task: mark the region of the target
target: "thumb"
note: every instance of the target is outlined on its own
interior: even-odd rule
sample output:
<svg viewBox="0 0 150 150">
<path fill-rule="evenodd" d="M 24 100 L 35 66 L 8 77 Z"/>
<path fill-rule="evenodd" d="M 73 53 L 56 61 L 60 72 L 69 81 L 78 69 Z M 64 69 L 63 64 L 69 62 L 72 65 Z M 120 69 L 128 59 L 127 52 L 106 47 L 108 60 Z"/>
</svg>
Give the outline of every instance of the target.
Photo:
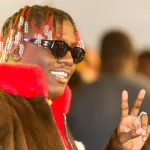
<svg viewBox="0 0 150 150">
<path fill-rule="evenodd" d="M 119 139 L 120 143 L 122 143 L 122 144 L 127 142 L 127 141 L 137 137 L 141 135 L 143 131 L 143 129 L 141 128 L 137 128 L 139 129 L 128 131 L 130 132 L 122 133 L 120 134 Z"/>
</svg>

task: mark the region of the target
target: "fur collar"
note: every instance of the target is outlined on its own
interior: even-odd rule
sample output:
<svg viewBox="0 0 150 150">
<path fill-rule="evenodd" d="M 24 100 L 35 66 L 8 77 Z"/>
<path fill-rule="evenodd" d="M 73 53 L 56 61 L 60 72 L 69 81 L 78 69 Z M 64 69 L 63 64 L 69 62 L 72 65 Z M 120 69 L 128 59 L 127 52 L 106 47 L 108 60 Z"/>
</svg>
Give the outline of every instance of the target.
<svg viewBox="0 0 150 150">
<path fill-rule="evenodd" d="M 43 95 L 46 99 L 48 95 L 48 90 L 46 82 L 45 74 L 44 73 L 40 67 L 35 65 L 14 64 L 9 64 L 5 63 L 6 64 L 0 64 L 0 89 L 1 89 L 11 94 L 23 96 L 27 98 L 29 98 L 34 97 L 38 95 Z"/>
<path fill-rule="evenodd" d="M 9 93 L 14 95 L 18 95 L 23 96 L 29 98 L 34 97 L 39 95 L 43 95 L 46 99 L 48 96 L 48 89 L 47 87 L 45 75 L 43 71 L 40 67 L 36 65 L 20 64 L 11 64 L 3 63 L 5 64 L 0 64 L 0 89 L 5 91 Z M 57 111 L 59 111 L 61 113 L 67 113 L 69 109 L 71 97 L 71 92 L 68 86 L 67 86 L 63 95 L 53 101 L 53 107 L 56 108 L 57 106 Z"/>
</svg>

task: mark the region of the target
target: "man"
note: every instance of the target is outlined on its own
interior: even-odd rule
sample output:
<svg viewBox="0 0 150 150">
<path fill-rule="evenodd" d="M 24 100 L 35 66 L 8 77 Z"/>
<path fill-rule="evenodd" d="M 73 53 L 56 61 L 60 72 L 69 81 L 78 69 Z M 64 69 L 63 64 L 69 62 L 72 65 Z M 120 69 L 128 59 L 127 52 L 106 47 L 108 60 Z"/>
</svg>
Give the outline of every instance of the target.
<svg viewBox="0 0 150 150">
<path fill-rule="evenodd" d="M 94 83 L 86 86 L 81 89 L 80 90 L 73 99 L 68 119 L 71 130 L 75 138 L 83 142 L 87 150 L 91 150 L 92 149 L 97 150 L 104 149 L 106 141 L 110 136 L 114 129 L 117 125 L 120 119 L 120 105 L 119 107 L 120 102 L 119 100 L 121 91 L 126 90 L 129 92 L 129 105 L 131 106 L 139 90 L 146 87 L 139 84 L 135 82 L 127 77 L 132 75 L 135 69 L 134 54 L 133 47 L 128 37 L 125 33 L 118 31 L 110 31 L 103 37 L 100 48 L 101 64 L 102 62 L 101 70 L 102 70 L 100 79 Z M 142 110 L 144 110 L 148 113 L 150 113 L 149 107 L 150 103 L 149 101 L 150 97 L 148 93 L 147 94 L 145 100 L 142 106 Z"/>
<path fill-rule="evenodd" d="M 141 75 L 142 76 L 143 74 L 143 79 L 145 76 L 145 80 L 148 81 L 150 80 L 150 67 L 149 69 L 150 63 L 150 51 L 148 50 L 141 50 L 143 51 L 139 54 L 138 59 L 138 65 L 137 70 Z"/>
<path fill-rule="evenodd" d="M 139 54 L 138 58 L 137 73 L 137 77 L 135 79 L 139 81 L 140 82 L 142 83 L 140 84 L 146 84 L 148 88 L 149 91 L 150 89 L 150 67 L 149 69 L 150 63 L 150 53 L 148 49 L 146 50 L 141 50 L 143 51 Z"/>
<path fill-rule="evenodd" d="M 44 6 L 38 6 L 36 5 L 31 7 L 25 7 L 18 12 L 11 16 L 6 22 L 3 27 L 3 34 L 2 32 L 3 39 L 6 39 L 6 43 L 1 50 L 1 61 L 4 62 L 30 64 L 35 64 L 39 66 L 43 69 L 45 73 L 48 86 L 48 99 L 54 100 L 62 95 L 71 76 L 75 68 L 75 64 L 81 62 L 84 56 L 83 44 L 81 40 L 77 29 L 71 17 L 66 13 L 62 11 L 57 9 Z M 60 114 L 58 107 L 58 114 L 54 113 L 55 121 L 51 117 L 51 121 L 50 127 L 54 127 L 49 136 L 45 135 L 45 141 L 41 142 L 43 137 L 41 132 L 38 134 L 42 127 L 33 125 L 30 130 L 34 131 L 35 128 L 38 133 L 33 133 L 29 134 L 27 128 L 27 124 L 26 126 L 22 123 L 24 130 L 27 130 L 27 133 L 24 133 L 26 137 L 26 144 L 29 149 L 66 149 L 64 148 L 70 149 L 74 146 L 73 142 L 74 141 L 70 142 L 70 137 L 67 137 L 69 133 L 66 134 L 66 127 L 64 127 L 65 115 L 63 119 L 63 114 Z M 45 105 L 41 104 L 41 109 Z M 31 118 L 35 123 L 35 118 Z M 46 124 L 43 128 L 48 128 L 47 127 Z M 56 100 L 53 104 L 58 103 Z M 55 127 L 53 124 L 56 120 Z M 50 131 L 47 129 L 47 134 Z M 24 118 L 21 116 L 19 116 L 19 118 Z M 21 115 L 21 112 L 17 113 Z M 56 126 L 59 126 L 58 130 Z M 37 141 L 41 141 L 40 143 Z M 7 149 L 11 149 L 10 147 Z"/>
<path fill-rule="evenodd" d="M 7 20 L 3 27 L 0 49 L 1 51 L 1 62 L 8 62 L 1 66 L 2 73 L 1 77 L 0 106 L 1 115 L 0 120 L 0 136 L 1 140 L 0 147 L 4 150 L 38 150 L 47 150 L 51 149 L 58 150 L 70 150 L 77 149 L 68 130 L 66 122 L 65 109 L 67 110 L 66 102 L 69 96 L 69 92 L 66 93 L 67 88 L 66 86 L 74 70 L 76 64 L 82 61 L 84 57 L 84 46 L 74 22 L 68 14 L 60 10 L 46 6 L 38 6 L 36 5 L 31 7 L 25 7 L 16 13 Z M 132 142 L 139 138 L 140 143 L 137 147 L 141 148 L 145 142 L 149 134 L 148 132 L 147 115 L 144 113 L 145 120 L 141 119 L 142 125 L 135 128 L 129 128 L 128 133 L 124 133 L 121 128 L 123 123 L 125 125 L 132 124 L 133 120 L 126 113 L 121 117 L 123 117 L 117 130 L 112 137 L 106 149 L 115 149 L 119 147 L 123 149 L 130 147 L 137 148 Z M 128 102 L 127 93 L 125 92 L 122 99 L 123 105 L 127 106 Z M 140 108 L 139 97 L 141 101 L 145 94 L 145 90 L 139 93 L 137 103 Z M 14 66 L 8 63 L 20 63 Z M 44 71 L 45 77 L 39 73 Z M 43 69 L 41 70 L 36 67 L 34 65 L 38 66 Z M 45 84 L 49 87 L 46 91 Z M 132 111 L 135 111 L 134 107 Z"/>
</svg>

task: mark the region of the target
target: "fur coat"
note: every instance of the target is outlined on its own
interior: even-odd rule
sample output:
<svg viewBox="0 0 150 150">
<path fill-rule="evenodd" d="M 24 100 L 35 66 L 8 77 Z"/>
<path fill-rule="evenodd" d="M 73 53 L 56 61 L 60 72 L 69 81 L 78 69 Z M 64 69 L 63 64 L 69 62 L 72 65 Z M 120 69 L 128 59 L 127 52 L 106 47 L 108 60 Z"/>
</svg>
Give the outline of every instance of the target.
<svg viewBox="0 0 150 150">
<path fill-rule="evenodd" d="M 71 96 L 69 88 L 67 86 L 63 95 L 57 99 L 54 100 L 54 105 L 50 107 L 47 102 L 47 88 L 45 75 L 40 67 L 32 65 L 16 65 L 0 64 L 0 150 L 56 150 L 77 149 L 70 133 L 68 130 L 63 114 L 67 113 L 69 107 Z"/>
</svg>

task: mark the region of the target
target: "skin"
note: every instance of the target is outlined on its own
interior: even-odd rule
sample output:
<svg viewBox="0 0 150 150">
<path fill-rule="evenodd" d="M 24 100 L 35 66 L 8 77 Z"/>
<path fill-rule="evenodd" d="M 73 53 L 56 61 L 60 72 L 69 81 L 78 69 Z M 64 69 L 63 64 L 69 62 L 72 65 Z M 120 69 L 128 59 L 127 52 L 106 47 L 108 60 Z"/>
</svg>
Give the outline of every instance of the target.
<svg viewBox="0 0 150 150">
<path fill-rule="evenodd" d="M 150 61 L 148 60 L 144 60 L 146 61 L 141 62 L 138 67 L 138 71 L 145 76 L 150 79 L 150 70 L 149 65 L 150 67 Z"/>
<path fill-rule="evenodd" d="M 25 48 L 23 57 L 21 59 L 21 63 L 31 64 L 35 64 L 40 66 L 43 68 L 46 75 L 48 86 L 49 97 L 50 99 L 54 99 L 62 95 L 64 91 L 65 87 L 69 80 L 75 69 L 75 65 L 74 65 L 72 57 L 70 52 L 67 53 L 63 58 L 59 59 L 54 58 L 50 50 L 42 47 L 39 47 L 31 43 L 25 43 Z M 63 36 L 62 38 L 71 48 L 74 44 L 75 46 L 76 41 L 72 25 L 71 24 L 69 21 L 64 21 L 63 28 Z M 50 73 L 50 71 L 65 71 L 69 73 L 68 77 L 65 80 L 65 81 L 59 77 Z M 59 24 L 57 24 L 56 33 L 57 40 L 58 39 L 60 39 L 60 34 L 58 28 L 59 30 Z"/>
<path fill-rule="evenodd" d="M 146 90 L 141 90 L 138 95 L 136 100 L 134 102 L 133 106 L 132 106 L 130 114 L 129 115 L 128 100 L 128 95 L 127 91 L 123 91 L 122 96 L 122 100 L 121 107 L 122 111 L 120 123 L 117 129 L 117 133 L 119 142 L 125 149 L 126 150 L 139 150 L 142 148 L 146 141 L 149 135 L 150 128 L 148 125 L 148 118 L 147 114 L 143 114 L 140 118 L 140 121 L 138 121 L 138 114 L 142 103 L 146 92 L 144 91 Z"/>
</svg>

